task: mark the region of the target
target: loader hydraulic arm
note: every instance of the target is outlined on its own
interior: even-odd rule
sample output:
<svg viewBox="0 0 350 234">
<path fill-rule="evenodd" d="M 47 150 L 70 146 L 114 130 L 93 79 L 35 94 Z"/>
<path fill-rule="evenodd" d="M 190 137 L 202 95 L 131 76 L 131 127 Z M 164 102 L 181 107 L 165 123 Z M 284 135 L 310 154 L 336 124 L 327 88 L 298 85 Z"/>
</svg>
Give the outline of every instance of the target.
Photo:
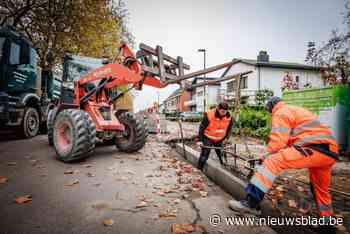
<svg viewBox="0 0 350 234">
<path fill-rule="evenodd" d="M 184 63 L 182 57 L 178 56 L 176 59 L 168 55 L 163 53 L 162 47 L 158 46 L 154 49 L 144 44 L 140 44 L 140 49 L 135 55 L 132 51 L 125 43 L 120 46 L 120 54 L 123 59 L 123 63 L 113 63 L 104 65 L 90 72 L 76 82 L 75 89 L 75 93 L 80 104 L 84 103 L 88 100 L 99 90 L 110 89 L 124 85 L 131 85 L 136 89 L 141 90 L 144 84 L 158 88 L 163 88 L 170 84 L 180 84 L 184 89 L 188 89 L 184 81 L 196 77 L 228 67 L 230 67 L 239 62 L 239 60 L 235 60 L 225 63 L 190 73 L 184 75 L 184 70 L 189 70 L 190 66 Z M 103 84 L 88 92 L 83 89 L 84 85 L 98 80 L 104 80 Z M 221 78 L 224 80 L 232 79 L 238 76 L 247 74 L 248 73 L 243 73 L 227 77 Z M 196 85 L 199 86 L 206 85 L 205 83 Z"/>
</svg>

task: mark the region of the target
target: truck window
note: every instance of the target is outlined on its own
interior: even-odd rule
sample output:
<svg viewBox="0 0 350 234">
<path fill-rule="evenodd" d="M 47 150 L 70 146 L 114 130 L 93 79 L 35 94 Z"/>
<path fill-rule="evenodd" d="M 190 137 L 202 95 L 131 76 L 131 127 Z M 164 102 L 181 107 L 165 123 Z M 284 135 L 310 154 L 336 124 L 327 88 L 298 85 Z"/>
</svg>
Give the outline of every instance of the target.
<svg viewBox="0 0 350 234">
<path fill-rule="evenodd" d="M 37 65 L 37 53 L 35 49 L 31 48 L 30 49 L 30 59 L 29 64 L 35 68 Z"/>
<path fill-rule="evenodd" d="M 5 42 L 5 38 L 1 37 L 0 38 L 0 62 L 2 57 L 4 44 Z"/>
<path fill-rule="evenodd" d="M 10 65 L 16 65 L 20 64 L 20 47 L 19 45 L 15 43 L 11 43 L 10 56 L 10 61 L 9 59 Z"/>
</svg>

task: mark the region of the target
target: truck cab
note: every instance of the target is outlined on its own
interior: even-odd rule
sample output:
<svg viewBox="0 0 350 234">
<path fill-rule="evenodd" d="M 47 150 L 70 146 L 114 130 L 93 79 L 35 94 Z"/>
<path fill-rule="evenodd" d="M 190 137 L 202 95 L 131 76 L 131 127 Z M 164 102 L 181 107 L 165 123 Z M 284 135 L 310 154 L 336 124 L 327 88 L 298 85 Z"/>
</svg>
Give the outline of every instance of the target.
<svg viewBox="0 0 350 234">
<path fill-rule="evenodd" d="M 38 55 L 36 50 L 32 43 L 22 34 L 9 27 L 0 27 L 0 129 L 9 128 L 15 128 L 19 134 L 27 138 L 37 135 L 39 128 L 46 119 L 47 109 L 51 102 L 47 98 L 47 94 L 43 95 L 47 88 L 42 87 L 41 76 L 41 71 L 38 66 Z M 47 87 L 50 79 L 45 79 Z M 46 72 L 48 77 L 51 72 Z"/>
</svg>

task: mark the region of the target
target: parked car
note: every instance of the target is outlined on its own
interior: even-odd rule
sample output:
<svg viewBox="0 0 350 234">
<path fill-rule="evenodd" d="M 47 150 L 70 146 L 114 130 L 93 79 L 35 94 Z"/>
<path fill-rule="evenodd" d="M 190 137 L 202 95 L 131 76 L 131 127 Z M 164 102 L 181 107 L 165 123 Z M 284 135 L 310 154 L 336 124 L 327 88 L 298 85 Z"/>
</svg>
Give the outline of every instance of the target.
<svg viewBox="0 0 350 234">
<path fill-rule="evenodd" d="M 182 112 L 180 115 L 181 120 L 184 121 L 197 122 L 202 120 L 202 118 L 203 114 L 199 112 Z"/>
</svg>

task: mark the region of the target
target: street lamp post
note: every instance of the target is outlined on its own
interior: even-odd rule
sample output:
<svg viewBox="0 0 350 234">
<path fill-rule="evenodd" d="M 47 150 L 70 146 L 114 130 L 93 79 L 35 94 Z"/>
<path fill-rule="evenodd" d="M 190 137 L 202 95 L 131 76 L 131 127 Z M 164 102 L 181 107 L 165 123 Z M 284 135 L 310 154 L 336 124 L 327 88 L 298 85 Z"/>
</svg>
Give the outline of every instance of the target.
<svg viewBox="0 0 350 234">
<path fill-rule="evenodd" d="M 203 86 L 203 106 L 204 110 L 203 112 L 207 111 L 206 110 L 206 86 Z M 206 49 L 198 49 L 198 52 L 203 52 L 204 57 L 203 55 L 204 62 L 203 65 L 204 65 L 204 69 L 206 69 Z M 204 79 L 204 83 L 206 80 L 206 74 L 203 75 Z"/>
</svg>

